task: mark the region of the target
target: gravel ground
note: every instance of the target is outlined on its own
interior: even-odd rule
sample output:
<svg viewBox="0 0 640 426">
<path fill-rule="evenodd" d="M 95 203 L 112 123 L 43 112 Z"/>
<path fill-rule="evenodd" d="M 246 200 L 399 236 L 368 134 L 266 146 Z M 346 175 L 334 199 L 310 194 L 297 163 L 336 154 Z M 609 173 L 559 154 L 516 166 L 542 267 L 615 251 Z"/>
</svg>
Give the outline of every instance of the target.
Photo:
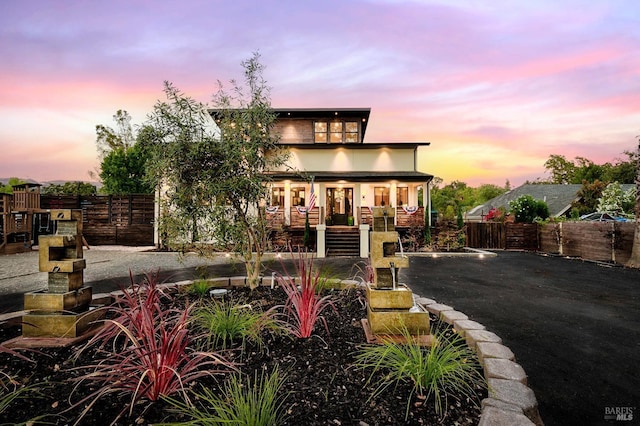
<svg viewBox="0 0 640 426">
<path fill-rule="evenodd" d="M 186 255 L 181 257 L 175 253 L 159 252 L 152 252 L 153 247 L 96 246 L 84 251 L 87 267 L 84 272 L 84 279 L 86 283 L 100 281 L 113 278 L 115 273 L 120 276 L 127 276 L 130 268 L 133 273 L 138 274 L 158 270 L 173 270 L 185 268 L 193 268 L 203 265 L 211 265 L 227 263 L 228 259 L 222 255 L 217 259 L 205 259 L 193 254 Z M 18 292 L 36 291 L 46 288 L 47 282 L 47 274 L 39 271 L 38 266 L 38 252 L 36 248 L 31 252 L 0 256 L 0 294 L 8 294 Z"/>
</svg>

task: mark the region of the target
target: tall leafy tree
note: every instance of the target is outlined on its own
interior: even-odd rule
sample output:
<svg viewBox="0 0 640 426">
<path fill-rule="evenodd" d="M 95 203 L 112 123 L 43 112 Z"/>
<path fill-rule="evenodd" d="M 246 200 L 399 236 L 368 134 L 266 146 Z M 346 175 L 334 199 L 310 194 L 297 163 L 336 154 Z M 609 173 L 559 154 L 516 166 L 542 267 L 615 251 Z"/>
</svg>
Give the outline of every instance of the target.
<svg viewBox="0 0 640 426">
<path fill-rule="evenodd" d="M 207 241 L 215 248 L 225 247 L 234 251 L 243 258 L 250 287 L 255 288 L 259 282 L 262 257 L 267 247 L 268 229 L 263 205 L 268 191 L 268 171 L 284 164 L 287 156 L 279 147 L 272 130 L 276 117 L 271 107 L 269 90 L 262 76 L 263 69 L 257 53 L 243 63 L 245 87 L 231 80 L 231 91 L 226 91 L 221 83 L 214 97 L 212 113 L 216 120 L 217 131 L 211 129 L 206 106 L 182 94 L 169 83 L 164 83 L 168 102 L 157 103 L 148 123 L 155 128 L 159 147 L 154 151 L 160 155 L 154 163 L 155 175 L 163 181 L 169 206 L 164 211 L 167 218 L 163 223 L 178 226 L 182 223 L 190 223 L 190 242 Z M 165 227 L 164 232 L 169 236 L 170 229 Z"/>
<path fill-rule="evenodd" d="M 549 183 L 556 184 L 566 184 L 573 183 L 576 167 L 574 163 L 568 160 L 562 155 L 557 155 L 555 154 L 550 156 L 544 165 L 545 169 L 550 173 Z"/>
<path fill-rule="evenodd" d="M 132 127 L 130 114 L 124 110 L 118 110 L 114 116 L 115 127 L 96 125 L 96 144 L 101 161 L 100 170 L 98 175 L 103 184 L 102 191 L 107 194 L 120 195 L 134 193 L 153 193 L 153 187 L 145 180 L 146 170 L 146 162 L 149 155 L 149 144 L 137 142 L 144 134 L 142 130 L 136 135 Z"/>
<path fill-rule="evenodd" d="M 162 242 L 172 248 L 179 250 L 182 244 L 193 244 L 200 241 L 200 230 L 207 222 L 209 211 L 213 202 L 206 187 L 214 177 L 214 169 L 219 168 L 223 161 L 223 154 L 220 146 L 217 142 L 213 124 L 205 104 L 185 95 L 169 82 L 165 81 L 163 90 L 167 100 L 157 102 L 146 123 L 145 140 L 155 148 L 151 150 L 153 155 L 148 163 L 148 173 L 154 184 L 160 186 L 162 192 L 159 225 Z"/>
<path fill-rule="evenodd" d="M 546 181 L 542 181 L 542 183 L 562 184 L 580 184 L 584 182 L 591 183 L 598 181 L 609 183 L 616 181 L 623 184 L 634 183 L 636 166 L 635 153 L 626 151 L 624 153 L 628 158 L 628 160 L 619 160 L 614 164 L 609 163 L 597 164 L 590 160 L 584 157 L 575 157 L 574 161 L 567 160 L 564 156 L 555 154 L 551 155 L 544 165 L 550 176 Z"/>
<path fill-rule="evenodd" d="M 116 128 L 100 124 L 96 125 L 96 143 L 100 159 L 104 157 L 114 150 L 131 148 L 135 143 L 135 138 L 131 122 L 132 118 L 126 110 L 118 110 L 113 116 Z"/>
</svg>

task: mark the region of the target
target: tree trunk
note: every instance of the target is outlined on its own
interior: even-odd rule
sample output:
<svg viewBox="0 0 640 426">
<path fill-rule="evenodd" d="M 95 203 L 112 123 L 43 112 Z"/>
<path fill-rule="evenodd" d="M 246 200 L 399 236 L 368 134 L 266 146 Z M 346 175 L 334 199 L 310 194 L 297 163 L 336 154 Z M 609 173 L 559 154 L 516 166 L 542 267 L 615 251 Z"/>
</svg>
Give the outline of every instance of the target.
<svg viewBox="0 0 640 426">
<path fill-rule="evenodd" d="M 249 261 L 245 260 L 245 266 L 247 273 L 247 278 L 246 276 L 247 283 L 251 290 L 258 288 L 260 284 L 261 256 L 259 253 L 256 253 L 256 258 Z"/>
<path fill-rule="evenodd" d="M 626 265 L 627 267 L 640 268 L 640 135 L 638 138 L 638 146 L 636 163 L 636 195 L 635 218 L 635 231 L 631 256 Z"/>
</svg>

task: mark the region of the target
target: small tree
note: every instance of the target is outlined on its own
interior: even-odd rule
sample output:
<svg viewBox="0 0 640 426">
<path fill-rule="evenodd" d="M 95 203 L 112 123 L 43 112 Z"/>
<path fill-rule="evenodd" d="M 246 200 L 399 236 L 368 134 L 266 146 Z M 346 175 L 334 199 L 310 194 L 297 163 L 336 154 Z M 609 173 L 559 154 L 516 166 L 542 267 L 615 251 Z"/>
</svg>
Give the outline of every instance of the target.
<svg viewBox="0 0 640 426">
<path fill-rule="evenodd" d="M 312 245 L 311 235 L 311 231 L 309 219 L 309 213 L 308 208 L 305 213 L 305 222 L 303 238 L 303 245 L 306 249 L 310 249 Z"/>
<path fill-rule="evenodd" d="M 211 113 L 216 118 L 217 130 L 213 125 L 209 111 L 205 105 L 184 95 L 169 83 L 165 81 L 165 91 L 168 101 L 157 103 L 148 123 L 155 129 L 153 138 L 159 146 L 154 151 L 157 155 L 153 162 L 153 174 L 166 190 L 163 198 L 165 202 L 161 232 L 167 237 L 169 245 L 179 246 L 185 242 L 184 235 L 188 235 L 190 242 L 209 242 L 209 247 L 230 249 L 243 257 L 247 273 L 248 284 L 254 289 L 258 284 L 262 257 L 267 248 L 268 228 L 263 201 L 267 199 L 269 178 L 266 172 L 284 164 L 287 157 L 277 144 L 278 140 L 271 132 L 276 117 L 270 105 L 269 90 L 262 76 L 263 67 L 258 61 L 259 55 L 255 54 L 252 58 L 242 63 L 245 70 L 245 82 L 249 92 L 232 80 L 232 93 L 225 92 L 221 84 L 213 99 L 215 108 Z"/>
<path fill-rule="evenodd" d="M 629 213 L 635 208 L 635 189 L 624 192 L 618 182 L 612 182 L 603 191 L 601 196 L 598 201 L 597 211 L 602 212 L 608 212 L 616 214 Z"/>
<path fill-rule="evenodd" d="M 533 223 L 538 218 L 543 220 L 549 218 L 549 210 L 547 204 L 541 200 L 536 200 L 530 195 L 522 195 L 509 203 L 510 212 L 514 217 L 516 223 Z"/>
<path fill-rule="evenodd" d="M 143 148 L 141 144 L 136 144 L 129 148 L 119 147 L 109 152 L 104 158 L 101 164 L 100 178 L 103 184 L 102 192 L 108 194 L 116 195 L 131 194 L 148 194 L 153 192 L 152 186 L 145 180 L 146 170 L 146 163 L 149 152 Z"/>
</svg>

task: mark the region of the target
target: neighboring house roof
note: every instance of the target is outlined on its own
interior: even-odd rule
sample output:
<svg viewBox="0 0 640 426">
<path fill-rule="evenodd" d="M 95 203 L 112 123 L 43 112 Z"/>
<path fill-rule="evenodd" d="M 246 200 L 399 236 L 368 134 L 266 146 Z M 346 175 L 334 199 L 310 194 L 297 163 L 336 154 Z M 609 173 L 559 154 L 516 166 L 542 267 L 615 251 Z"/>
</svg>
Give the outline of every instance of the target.
<svg viewBox="0 0 640 426">
<path fill-rule="evenodd" d="M 474 208 L 467 213 L 467 218 L 476 217 L 480 220 L 481 216 L 485 215 L 493 208 L 498 208 L 502 207 L 509 209 L 509 202 L 523 195 L 531 195 L 534 199 L 545 201 L 549 208 L 550 216 L 555 217 L 561 216 L 570 209 L 572 203 L 578 199 L 578 192 L 582 186 L 581 184 L 525 184 L 490 200 L 483 204 Z"/>
<path fill-rule="evenodd" d="M 579 199 L 578 192 L 583 186 L 580 184 L 525 184 L 490 200 L 483 204 L 475 207 L 467 213 L 467 220 L 482 220 L 482 216 L 487 214 L 493 208 L 509 208 L 509 202 L 523 195 L 530 195 L 535 199 L 545 201 L 549 208 L 550 215 L 553 217 L 558 217 L 563 215 L 570 210 L 571 204 Z M 622 184 L 621 188 L 625 191 L 635 186 L 632 184 Z"/>
</svg>

